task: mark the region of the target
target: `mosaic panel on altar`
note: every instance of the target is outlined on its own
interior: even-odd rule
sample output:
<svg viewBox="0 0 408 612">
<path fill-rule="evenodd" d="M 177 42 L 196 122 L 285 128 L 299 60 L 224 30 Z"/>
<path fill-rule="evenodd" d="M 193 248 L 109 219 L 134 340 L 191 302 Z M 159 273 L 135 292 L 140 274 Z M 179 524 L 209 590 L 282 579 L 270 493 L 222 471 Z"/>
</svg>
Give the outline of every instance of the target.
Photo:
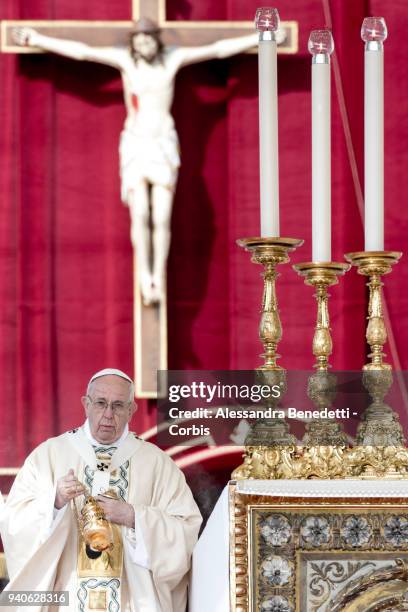
<svg viewBox="0 0 408 612">
<path fill-rule="evenodd" d="M 242 612 L 367 612 L 408 610 L 408 499 L 362 498 L 296 498 L 241 494 L 232 492 L 233 503 L 231 562 L 232 609 Z"/>
</svg>

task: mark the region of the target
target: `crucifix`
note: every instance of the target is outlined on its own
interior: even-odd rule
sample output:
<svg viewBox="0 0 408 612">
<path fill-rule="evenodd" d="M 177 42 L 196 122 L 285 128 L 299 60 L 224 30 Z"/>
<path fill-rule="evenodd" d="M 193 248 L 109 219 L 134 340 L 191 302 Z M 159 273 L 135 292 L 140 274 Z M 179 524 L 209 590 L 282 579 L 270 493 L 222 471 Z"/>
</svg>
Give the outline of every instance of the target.
<svg viewBox="0 0 408 612">
<path fill-rule="evenodd" d="M 134 331 L 136 396 L 148 398 L 157 397 L 156 371 L 167 369 L 166 263 L 170 240 L 170 216 L 179 167 L 178 140 L 170 110 L 173 97 L 175 76 L 178 70 L 186 65 L 210 59 L 228 57 L 255 47 L 257 41 L 252 22 L 170 21 L 166 19 L 165 0 L 133 0 L 131 22 L 74 21 L 3 21 L 1 25 L 1 51 L 6 52 L 27 52 L 50 51 L 79 60 L 89 60 L 107 64 L 121 70 L 127 116 L 120 140 L 121 182 L 122 201 L 129 206 L 131 221 L 131 236 L 134 249 Z M 283 22 L 278 40 L 280 53 L 295 53 L 297 49 L 297 22 Z"/>
</svg>

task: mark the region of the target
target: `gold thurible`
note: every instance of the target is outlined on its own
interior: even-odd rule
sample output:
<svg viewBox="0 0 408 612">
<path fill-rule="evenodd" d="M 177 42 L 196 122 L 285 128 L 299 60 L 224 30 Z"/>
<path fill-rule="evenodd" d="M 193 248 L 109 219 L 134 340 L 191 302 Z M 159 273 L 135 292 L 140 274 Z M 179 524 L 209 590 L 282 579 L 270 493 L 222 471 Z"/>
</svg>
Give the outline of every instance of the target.
<svg viewBox="0 0 408 612">
<path fill-rule="evenodd" d="M 104 511 L 96 499 L 92 496 L 86 493 L 84 496 L 84 503 L 81 510 L 78 509 L 77 500 L 73 498 L 73 504 L 79 530 L 86 544 L 90 546 L 93 550 L 101 552 L 110 549 L 113 545 L 113 535 L 111 523 L 106 519 Z M 104 496 L 114 499 L 118 499 L 114 490 L 109 490 L 104 493 Z"/>
</svg>

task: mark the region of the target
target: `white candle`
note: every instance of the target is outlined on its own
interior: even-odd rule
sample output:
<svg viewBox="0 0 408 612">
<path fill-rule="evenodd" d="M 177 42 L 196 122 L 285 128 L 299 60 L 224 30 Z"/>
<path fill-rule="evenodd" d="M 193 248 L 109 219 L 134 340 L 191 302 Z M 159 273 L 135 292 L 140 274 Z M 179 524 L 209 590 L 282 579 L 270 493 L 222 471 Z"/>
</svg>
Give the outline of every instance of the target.
<svg viewBox="0 0 408 612">
<path fill-rule="evenodd" d="M 260 203 L 261 237 L 279 237 L 280 233 L 279 224 L 279 182 L 278 159 L 278 118 L 277 95 L 277 46 L 274 33 L 279 29 L 279 16 L 276 8 L 259 8 L 256 13 L 255 23 L 259 34 L 259 125 L 260 147 Z"/>
<path fill-rule="evenodd" d="M 308 45 L 309 50 L 313 56 L 312 63 L 312 262 L 331 262 L 331 117 L 330 55 L 334 48 L 333 39 L 330 30 L 316 30 L 311 32 Z"/>
<path fill-rule="evenodd" d="M 361 37 L 365 42 L 364 79 L 364 147 L 365 219 L 365 251 L 384 251 L 384 103 L 383 42 L 387 36 L 387 29 L 384 19 L 380 17 L 370 17 L 364 19 L 361 30 Z"/>
</svg>

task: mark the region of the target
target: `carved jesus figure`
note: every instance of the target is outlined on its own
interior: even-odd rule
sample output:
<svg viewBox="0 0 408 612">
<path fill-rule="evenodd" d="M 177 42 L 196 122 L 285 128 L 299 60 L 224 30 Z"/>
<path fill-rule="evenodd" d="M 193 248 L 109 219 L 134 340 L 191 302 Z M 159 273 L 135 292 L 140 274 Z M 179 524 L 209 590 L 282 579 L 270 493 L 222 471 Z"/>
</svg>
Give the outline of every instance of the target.
<svg viewBox="0 0 408 612">
<path fill-rule="evenodd" d="M 225 58 L 244 51 L 257 45 L 257 34 L 222 40 L 208 45 L 196 47 L 163 47 L 158 26 L 151 19 L 143 18 L 136 22 L 135 30 L 130 33 L 129 48 L 103 47 L 92 47 L 80 42 L 59 39 L 42 35 L 30 28 L 14 28 L 14 39 L 16 43 L 35 47 L 74 59 L 99 62 L 117 68 L 121 73 L 127 114 L 120 140 L 120 168 L 122 201 L 129 206 L 131 221 L 131 239 L 137 254 L 137 270 L 143 301 L 147 306 L 163 299 L 166 265 L 170 242 L 170 223 L 173 199 L 180 163 L 178 139 L 171 110 L 174 93 L 175 76 L 183 66 L 216 58 Z M 153 261 L 150 261 L 150 243 L 153 248 Z"/>
</svg>

